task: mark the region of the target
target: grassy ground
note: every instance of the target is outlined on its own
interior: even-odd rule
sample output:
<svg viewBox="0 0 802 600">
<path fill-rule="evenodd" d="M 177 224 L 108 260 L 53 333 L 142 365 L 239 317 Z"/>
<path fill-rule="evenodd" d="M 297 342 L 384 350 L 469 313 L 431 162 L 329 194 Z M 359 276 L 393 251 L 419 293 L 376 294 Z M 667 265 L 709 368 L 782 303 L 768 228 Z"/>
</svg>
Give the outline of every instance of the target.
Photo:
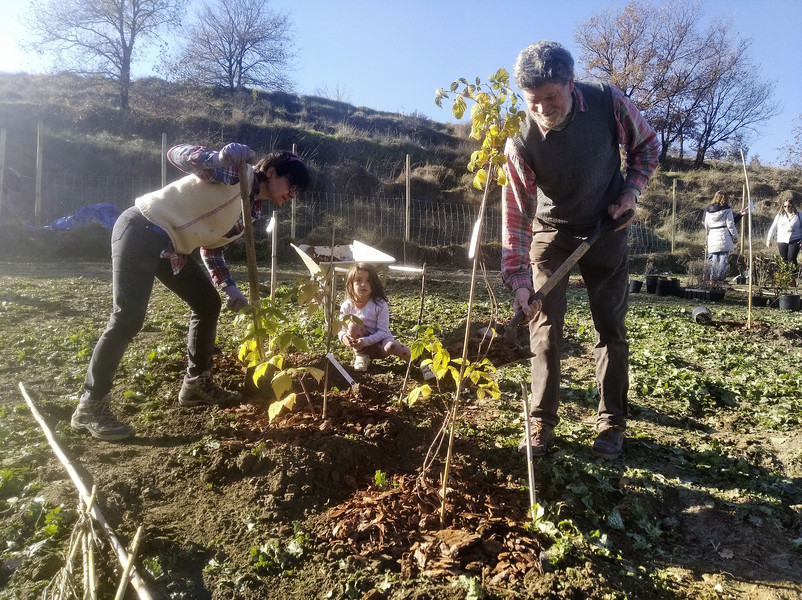
<svg viewBox="0 0 802 600">
<path fill-rule="evenodd" d="M 24 403 L 17 385 L 22 382 L 82 473 L 99 486 L 98 503 L 121 538 L 129 542 L 139 524 L 145 531 L 138 567 L 155 597 L 174 598 L 714 598 L 789 599 L 802 597 L 802 405 L 798 404 L 802 362 L 802 314 L 755 308 L 748 329 L 745 294 L 735 290 L 711 307 L 713 324 L 698 326 L 690 317 L 696 301 L 642 294 L 631 294 L 630 422 L 623 458 L 611 462 L 590 455 L 597 392 L 593 379 L 593 331 L 581 282 L 572 281 L 566 331 L 561 420 L 553 449 L 535 464 L 537 504 L 544 509 L 536 524 L 529 523 L 526 466 L 514 449 L 523 431 L 520 382 L 529 378 L 526 363 L 499 368 L 500 400 L 480 399 L 469 389 L 459 412 L 450 495 L 452 503 L 445 527 L 427 518 L 438 498 L 431 486 L 442 470 L 442 456 L 433 462 L 428 480 L 417 477 L 451 394 L 446 390 L 408 410 L 398 399 L 405 368 L 390 360 L 376 363 L 353 390 L 331 391 L 329 420 L 320 420 L 320 389 L 309 390 L 315 414 L 300 400 L 294 412 L 269 424 L 260 398 L 226 409 L 180 409 L 175 401 L 182 369 L 187 311 L 160 286 L 155 291 L 147 323 L 125 357 L 113 396 L 116 413 L 137 428 L 137 439 L 125 444 L 105 444 L 79 434 L 67 426 L 92 347 L 106 322 L 111 297 L 107 264 L 5 264 L 3 268 L 0 317 L 0 598 L 35 598 L 60 567 L 76 516 L 76 492 Z M 423 323 L 454 330 L 464 318 L 467 287 L 465 273 L 434 272 L 428 275 Z M 411 342 L 420 304 L 418 279 L 390 280 L 393 329 L 400 340 Z M 241 387 L 245 377 L 234 358 L 242 333 L 229 314 L 220 321 L 218 371 L 223 383 Z M 311 348 L 303 357 L 316 362 L 324 349 L 319 314 L 304 326 Z M 500 316 L 509 316 L 509 294 L 498 289 L 498 274 L 490 273 Z M 497 311 L 480 285 L 475 322 Z M 107 589 L 114 581 L 111 565 L 102 565 Z M 335 348 L 344 365 L 349 366 L 347 353 Z"/>
</svg>

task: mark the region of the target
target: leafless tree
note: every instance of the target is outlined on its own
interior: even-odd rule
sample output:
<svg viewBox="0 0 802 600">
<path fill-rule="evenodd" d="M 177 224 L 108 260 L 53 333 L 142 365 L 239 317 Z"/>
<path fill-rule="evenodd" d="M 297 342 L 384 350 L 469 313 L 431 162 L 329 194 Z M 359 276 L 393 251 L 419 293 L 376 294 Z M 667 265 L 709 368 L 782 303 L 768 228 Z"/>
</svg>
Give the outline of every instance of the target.
<svg viewBox="0 0 802 600">
<path fill-rule="evenodd" d="M 351 103 L 352 91 L 349 87 L 339 81 L 331 86 L 325 82 L 314 90 L 314 94 L 320 97 L 339 102 Z"/>
<path fill-rule="evenodd" d="M 722 32 L 716 55 L 708 70 L 709 82 L 701 96 L 696 113 L 696 126 L 692 133 L 696 146 L 695 168 L 702 166 L 707 151 L 719 144 L 733 140 L 737 136 L 747 140 L 749 133 L 757 133 L 757 127 L 779 113 L 779 105 L 773 101 L 774 83 L 758 78 L 759 69 L 752 64 L 748 55 L 749 41 L 742 40 L 735 42 L 730 42 L 726 32 Z"/>
<path fill-rule="evenodd" d="M 786 145 L 778 149 L 783 157 L 782 164 L 789 168 L 802 168 L 802 113 L 793 120 L 794 125 L 790 133 L 790 137 L 787 141 Z"/>
<path fill-rule="evenodd" d="M 34 0 L 26 19 L 26 23 L 31 33 L 30 41 L 24 45 L 30 51 L 40 52 L 53 57 L 53 67 L 82 74 L 100 74 L 117 82 L 119 86 L 119 105 L 122 110 L 129 109 L 129 93 L 131 82 L 131 67 L 140 51 L 161 40 L 160 34 L 178 23 L 188 0 Z"/>
<path fill-rule="evenodd" d="M 201 6 L 195 22 L 189 26 L 186 35 L 188 42 L 179 52 L 177 58 L 167 63 L 169 74 L 177 79 L 197 84 L 223 87 L 233 92 L 248 86 L 270 90 L 289 90 L 292 82 L 286 73 L 295 57 L 291 44 L 292 24 L 287 14 L 271 11 L 268 0 L 229 0 L 213 3 L 207 0 Z"/>
</svg>

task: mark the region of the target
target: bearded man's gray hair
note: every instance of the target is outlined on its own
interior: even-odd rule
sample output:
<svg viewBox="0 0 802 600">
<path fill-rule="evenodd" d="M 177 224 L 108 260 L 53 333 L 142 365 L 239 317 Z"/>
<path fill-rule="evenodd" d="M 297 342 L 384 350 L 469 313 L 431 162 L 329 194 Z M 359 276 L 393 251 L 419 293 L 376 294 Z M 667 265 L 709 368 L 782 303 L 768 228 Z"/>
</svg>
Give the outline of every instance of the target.
<svg viewBox="0 0 802 600">
<path fill-rule="evenodd" d="M 557 42 L 541 41 L 525 48 L 519 53 L 514 66 L 513 73 L 515 82 L 519 89 L 534 89 L 546 83 L 567 83 L 574 77 L 574 60 L 566 48 Z"/>
</svg>

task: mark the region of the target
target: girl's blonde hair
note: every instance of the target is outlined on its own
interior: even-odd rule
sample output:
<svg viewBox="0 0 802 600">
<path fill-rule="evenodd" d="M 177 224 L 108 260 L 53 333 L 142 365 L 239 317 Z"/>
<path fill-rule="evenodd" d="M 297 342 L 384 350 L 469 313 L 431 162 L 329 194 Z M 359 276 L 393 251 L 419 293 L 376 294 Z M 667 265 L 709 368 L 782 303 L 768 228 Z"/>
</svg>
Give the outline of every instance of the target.
<svg viewBox="0 0 802 600">
<path fill-rule="evenodd" d="M 386 293 L 382 284 L 375 266 L 368 263 L 358 263 L 351 266 L 348 271 L 346 277 L 345 288 L 346 296 L 353 301 L 357 300 L 354 290 L 354 281 L 359 271 L 363 271 L 368 273 L 368 281 L 371 287 L 371 299 L 379 298 L 387 301 Z"/>
<path fill-rule="evenodd" d="M 719 189 L 714 195 L 712 202 L 713 204 L 717 204 L 721 206 L 726 206 L 728 205 L 726 193 Z"/>
</svg>

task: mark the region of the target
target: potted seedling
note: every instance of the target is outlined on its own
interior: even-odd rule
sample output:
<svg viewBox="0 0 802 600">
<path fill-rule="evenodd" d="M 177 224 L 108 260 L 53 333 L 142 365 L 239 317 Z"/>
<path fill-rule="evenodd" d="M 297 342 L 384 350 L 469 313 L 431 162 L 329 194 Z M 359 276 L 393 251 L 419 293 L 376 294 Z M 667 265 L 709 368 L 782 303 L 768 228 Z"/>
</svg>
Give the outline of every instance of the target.
<svg viewBox="0 0 802 600">
<path fill-rule="evenodd" d="M 652 258 L 649 258 L 646 263 L 645 274 L 646 292 L 652 294 L 656 293 L 656 291 L 658 276 Z"/>
<path fill-rule="evenodd" d="M 771 305 L 772 297 L 764 295 L 764 288 L 768 287 L 770 279 L 770 275 L 772 266 L 772 259 L 764 256 L 755 256 L 753 259 L 752 272 L 754 280 L 755 291 L 752 296 L 752 303 L 754 306 L 765 307 Z"/>
<path fill-rule="evenodd" d="M 793 311 L 799 310 L 800 306 L 800 294 L 790 293 L 790 288 L 794 285 L 794 281 L 796 273 L 796 266 L 792 263 L 786 261 L 778 255 L 774 255 L 773 260 L 773 279 L 777 297 L 777 304 L 781 309 Z"/>
</svg>

